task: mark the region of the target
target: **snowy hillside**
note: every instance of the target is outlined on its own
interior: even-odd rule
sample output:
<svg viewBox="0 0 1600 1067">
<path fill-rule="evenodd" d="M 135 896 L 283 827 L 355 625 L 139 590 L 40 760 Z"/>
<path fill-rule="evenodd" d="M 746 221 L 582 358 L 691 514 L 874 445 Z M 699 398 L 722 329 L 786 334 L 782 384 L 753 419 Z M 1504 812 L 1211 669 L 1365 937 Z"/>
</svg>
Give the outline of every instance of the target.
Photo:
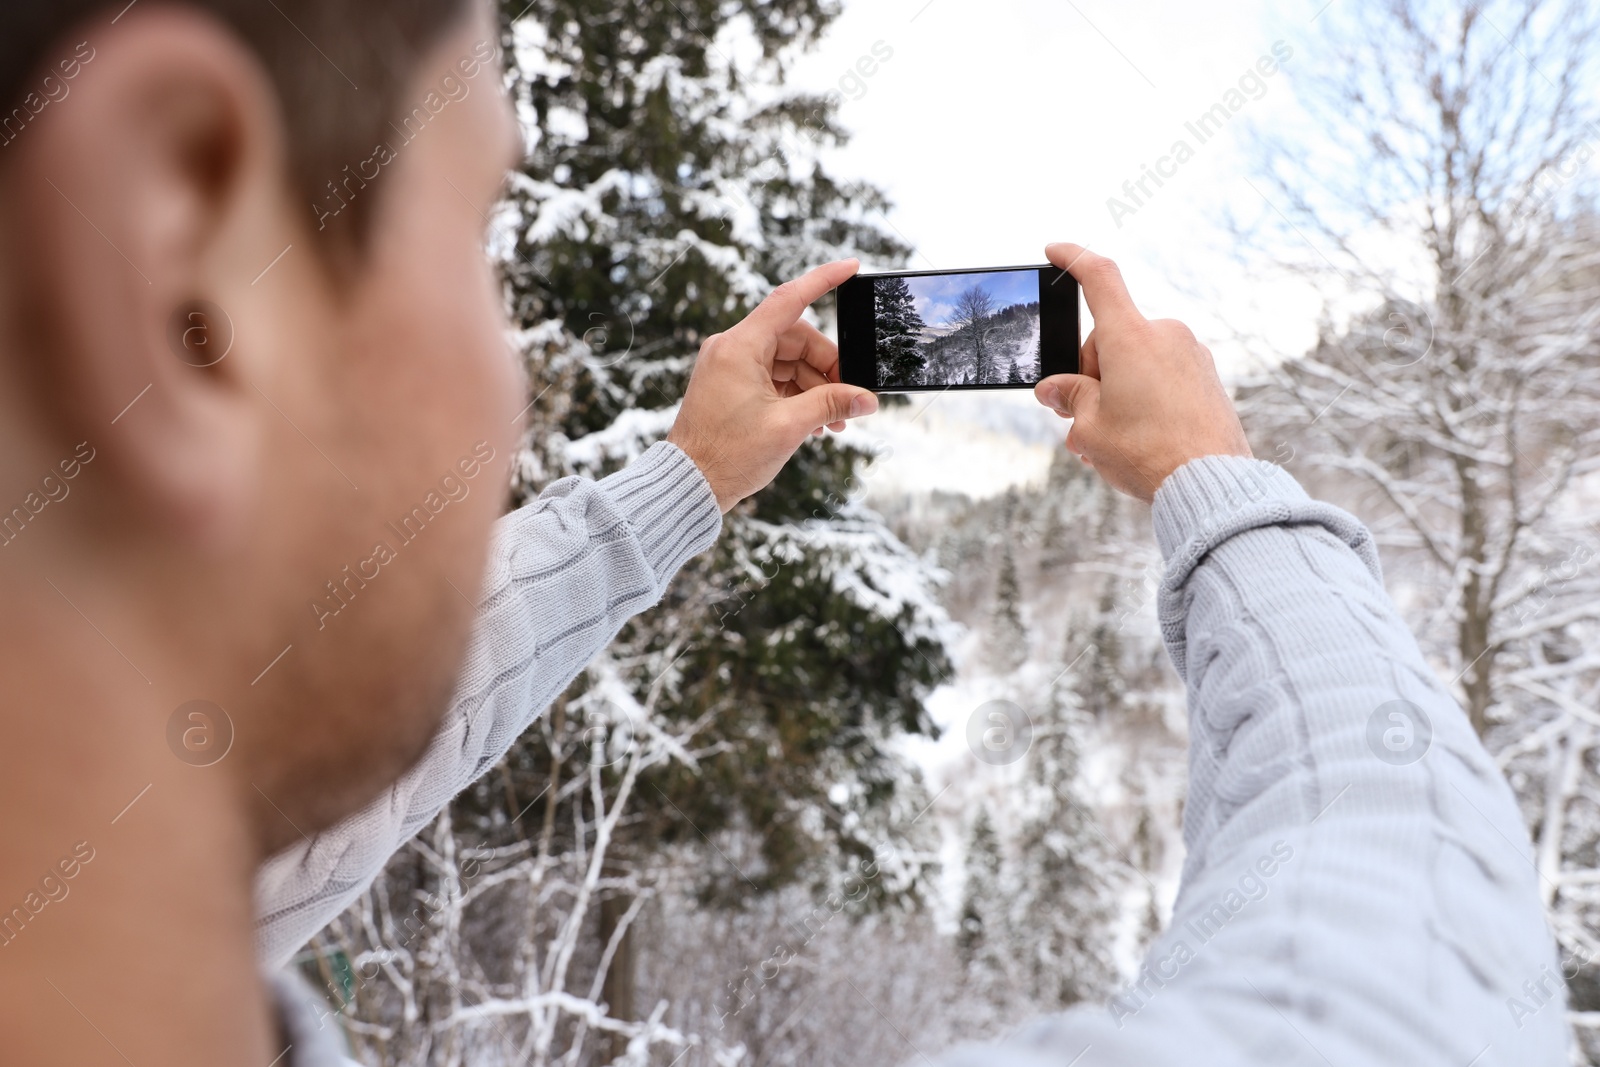
<svg viewBox="0 0 1600 1067">
<path fill-rule="evenodd" d="M 924 381 L 928 383 L 973 384 L 1000 384 L 1010 382 L 1032 382 L 1038 379 L 1040 344 L 1039 304 L 1031 303 L 1007 307 L 974 325 L 969 325 L 924 342 L 921 346 L 926 365 Z"/>
</svg>

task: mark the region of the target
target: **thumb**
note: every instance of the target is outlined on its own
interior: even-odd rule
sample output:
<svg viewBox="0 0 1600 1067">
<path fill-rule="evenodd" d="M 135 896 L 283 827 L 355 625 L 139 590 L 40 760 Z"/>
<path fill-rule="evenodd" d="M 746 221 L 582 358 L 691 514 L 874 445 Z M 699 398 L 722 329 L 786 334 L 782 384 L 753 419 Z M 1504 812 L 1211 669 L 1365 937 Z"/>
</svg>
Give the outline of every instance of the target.
<svg viewBox="0 0 1600 1067">
<path fill-rule="evenodd" d="M 849 419 L 874 414 L 878 409 L 878 401 L 874 393 L 857 387 L 840 384 L 829 384 L 812 388 L 797 396 L 782 401 L 791 428 L 802 435 L 809 434 L 830 424 L 843 422 Z"/>
<path fill-rule="evenodd" d="M 1064 417 L 1073 417 L 1091 407 L 1098 399 L 1101 383 L 1094 378 L 1077 374 L 1062 374 L 1043 379 L 1036 387 L 1036 397 L 1043 404 Z"/>
</svg>

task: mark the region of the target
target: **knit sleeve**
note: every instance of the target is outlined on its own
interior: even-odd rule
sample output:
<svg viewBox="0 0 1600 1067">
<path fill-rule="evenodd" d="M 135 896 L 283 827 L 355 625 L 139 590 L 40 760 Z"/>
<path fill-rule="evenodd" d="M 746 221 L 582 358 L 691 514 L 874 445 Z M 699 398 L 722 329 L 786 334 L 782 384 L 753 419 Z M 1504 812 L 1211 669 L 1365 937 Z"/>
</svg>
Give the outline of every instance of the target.
<svg viewBox="0 0 1600 1067">
<path fill-rule="evenodd" d="M 1183 819 L 1188 856 L 1172 921 L 1151 949 L 1135 981 L 1107 1006 L 1084 1006 L 1036 1024 L 999 1049 L 958 1051 L 945 1066 L 1153 1067 L 1170 1064 L 1405 1064 L 1409 1067 L 1556 1067 L 1567 1062 L 1567 1030 L 1557 954 L 1544 919 L 1532 850 L 1513 795 L 1454 699 L 1435 676 L 1384 590 L 1372 540 L 1364 525 L 1339 509 L 1313 501 L 1283 469 L 1251 459 L 1213 457 L 1191 462 L 1168 479 L 1156 496 L 1154 520 L 1168 568 L 1159 597 L 1163 637 L 1188 690 L 1190 786 Z"/>
<path fill-rule="evenodd" d="M 340 824 L 270 859 L 259 873 L 256 887 L 258 948 L 266 966 L 279 967 L 373 882 L 390 856 L 499 759 L 631 617 L 660 600 L 668 583 L 688 559 L 712 546 L 721 530 L 721 515 L 711 489 L 694 463 L 674 445 L 657 444 L 627 469 L 598 483 L 573 477 L 552 485 L 534 502 L 498 524 L 478 616 L 451 705 L 421 761 L 385 793 Z"/>
</svg>

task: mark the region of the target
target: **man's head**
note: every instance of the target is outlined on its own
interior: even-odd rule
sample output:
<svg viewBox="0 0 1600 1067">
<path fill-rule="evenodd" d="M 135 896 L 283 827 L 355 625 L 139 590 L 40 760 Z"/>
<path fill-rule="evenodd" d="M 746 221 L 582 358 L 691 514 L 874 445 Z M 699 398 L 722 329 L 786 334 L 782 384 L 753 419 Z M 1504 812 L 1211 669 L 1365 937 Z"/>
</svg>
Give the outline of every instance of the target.
<svg viewBox="0 0 1600 1067">
<path fill-rule="evenodd" d="M 197 0 L 183 6 L 207 13 L 236 34 L 268 74 L 283 111 L 291 176 L 309 203 L 327 196 L 326 182 L 340 179 L 343 166 L 368 156 L 376 142 L 391 139 L 390 124 L 399 118 L 403 97 L 424 54 L 471 15 L 473 0 Z M 13 3 L 0 12 L 0 128 L 0 145 L 20 138 L 35 116 L 28 97 L 56 103 L 68 96 L 85 55 L 77 47 L 96 22 L 120 24 L 138 6 L 122 0 L 59 0 L 53 3 Z M 364 204 L 351 213 L 349 229 L 356 230 L 371 217 Z M 94 55 L 99 34 L 89 34 L 82 41 Z"/>
<path fill-rule="evenodd" d="M 499 289 L 480 242 L 517 136 L 502 89 L 492 9 L 477 0 L 217 0 L 178 4 L 58 2 L 8 5 L 0 21 L 0 481 L 0 627 L 40 675 L 21 680 L 10 663 L 13 692 L 51 708 L 76 701 L 85 731 L 109 724 L 135 777 L 204 775 L 249 803 L 263 848 L 282 844 L 343 814 L 399 773 L 431 735 L 457 665 L 521 407 L 521 386 L 502 338 Z M 193 700 L 224 708 L 236 736 L 219 764 L 196 769 L 168 750 L 168 715 Z"/>
</svg>

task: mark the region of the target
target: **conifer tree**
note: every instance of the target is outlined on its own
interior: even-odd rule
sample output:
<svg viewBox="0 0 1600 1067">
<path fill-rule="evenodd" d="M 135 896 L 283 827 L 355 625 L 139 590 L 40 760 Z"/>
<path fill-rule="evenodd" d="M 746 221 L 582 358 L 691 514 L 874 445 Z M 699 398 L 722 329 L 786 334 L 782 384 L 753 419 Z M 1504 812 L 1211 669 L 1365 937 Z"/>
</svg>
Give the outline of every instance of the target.
<svg viewBox="0 0 1600 1067">
<path fill-rule="evenodd" d="M 889 205 L 877 187 L 838 181 L 819 161 L 820 149 L 844 141 L 829 99 L 783 91 L 786 63 L 827 29 L 838 9 L 824 0 L 512 0 L 503 4 L 513 89 L 532 147 L 492 228 L 531 377 L 528 441 L 517 468 L 521 501 L 564 474 L 605 475 L 667 433 L 700 343 L 737 322 L 777 284 L 823 262 L 850 256 L 897 267 L 908 251 L 876 220 Z M 619 887 L 684 850 L 706 852 L 697 869 L 707 901 L 731 901 L 803 880 L 822 888 L 888 837 L 898 812 L 925 804 L 917 773 L 892 746 L 897 734 L 933 730 L 921 698 L 949 669 L 942 614 L 919 562 L 859 501 L 869 456 L 828 439 L 803 448 L 771 488 L 729 515 L 717 549 L 685 567 L 662 606 L 630 623 L 610 652 L 507 758 L 505 791 L 481 789 L 458 803 L 458 825 L 505 837 L 545 835 L 555 849 L 584 850 L 586 795 L 571 787 L 574 753 L 586 727 L 578 707 L 605 703 L 593 689 L 603 677 L 677 729 L 693 723 L 701 746 L 691 758 L 650 768 L 630 795 L 631 814 L 612 840 L 607 880 Z M 919 868 L 871 882 L 874 895 L 921 895 Z M 620 973 L 604 990 L 613 1015 L 628 1019 L 630 976 Z M 628 911 L 627 889 L 607 889 L 600 925 Z M 714 840 L 739 835 L 752 855 L 734 867 Z M 749 35 L 736 46 L 714 39 L 724 32 Z M 616 960 L 631 960 L 624 929 Z"/>
<path fill-rule="evenodd" d="M 1098 603 L 1096 621 L 1090 633 L 1088 648 L 1076 673 L 1076 699 L 1081 707 L 1098 719 L 1119 714 L 1125 708 L 1128 686 L 1123 674 L 1123 631 L 1130 613 L 1136 609 L 1137 603 L 1119 603 L 1114 586 L 1108 582 Z M 1133 598 L 1147 595 L 1143 587 L 1130 584 L 1127 594 Z"/>
<path fill-rule="evenodd" d="M 878 283 L 875 310 L 875 337 L 880 363 L 880 387 L 921 385 L 925 360 L 919 349 L 920 336 L 926 325 L 916 309 L 914 297 L 905 278 L 892 278 Z"/>
<path fill-rule="evenodd" d="M 1007 492 L 1001 511 L 1002 519 L 998 535 L 1000 542 L 1000 564 L 996 581 L 995 599 L 990 621 L 990 645 L 992 657 L 999 674 L 1011 670 L 1025 661 L 1028 650 L 1028 631 L 1021 614 L 1021 591 L 1018 577 L 1013 544 L 1016 535 L 1015 516 L 1017 505 L 1017 492 L 1013 489 Z"/>
<path fill-rule="evenodd" d="M 1046 1008 L 1060 1008 L 1108 994 L 1117 977 L 1108 950 L 1117 909 L 1113 893 L 1114 863 L 1083 794 L 1080 763 L 1083 741 L 1091 724 L 1069 679 L 1058 681 L 1045 708 L 1040 709 L 1029 754 L 1023 820 L 1017 836 L 1016 911 L 1027 948 L 1025 979 Z"/>
<path fill-rule="evenodd" d="M 537 133 L 497 232 L 515 240 L 504 252 L 510 299 L 526 338 L 533 387 L 528 448 L 521 465 L 527 493 L 566 473 L 605 474 L 667 431 L 699 342 L 733 324 L 777 283 L 823 261 L 852 255 L 894 266 L 907 252 L 873 217 L 888 205 L 878 188 L 838 182 L 818 161 L 819 148 L 845 139 L 828 100 L 781 91 L 786 60 L 814 41 L 838 13 L 826 0 L 515 0 L 502 6 L 513 25 L 513 91 Z M 860 774 L 869 785 L 848 795 L 871 808 L 914 777 L 887 748 L 895 732 L 931 729 L 920 696 L 948 669 L 936 604 L 890 594 L 896 569 L 920 569 L 902 544 L 857 504 L 867 455 L 826 441 L 803 449 L 769 490 L 730 515 L 718 549 L 687 567 L 662 608 L 627 627 L 619 647 L 640 697 L 655 688 L 666 716 L 710 719 L 706 739 L 718 752 L 695 766 L 670 768 L 638 794 L 659 809 L 636 824 L 641 851 L 743 825 L 762 841 L 755 884 L 774 887 L 801 875 L 812 859 L 843 842 L 813 839 L 794 806 L 820 806 L 829 826 L 856 825 L 827 802 L 828 787 Z M 754 62 L 710 38 L 731 24 L 745 25 L 756 46 Z M 537 796 L 549 757 L 538 753 L 526 795 Z M 743 879 L 723 871 L 735 892 L 749 890 Z M 778 90 L 757 106 L 760 83 Z"/>
<path fill-rule="evenodd" d="M 1002 963 L 1008 938 L 1002 889 L 1002 860 L 1000 842 L 987 806 L 980 804 L 969 838 L 965 860 L 965 876 L 957 938 L 957 950 L 970 980 L 992 987 L 1000 981 L 1004 970 Z"/>
</svg>

